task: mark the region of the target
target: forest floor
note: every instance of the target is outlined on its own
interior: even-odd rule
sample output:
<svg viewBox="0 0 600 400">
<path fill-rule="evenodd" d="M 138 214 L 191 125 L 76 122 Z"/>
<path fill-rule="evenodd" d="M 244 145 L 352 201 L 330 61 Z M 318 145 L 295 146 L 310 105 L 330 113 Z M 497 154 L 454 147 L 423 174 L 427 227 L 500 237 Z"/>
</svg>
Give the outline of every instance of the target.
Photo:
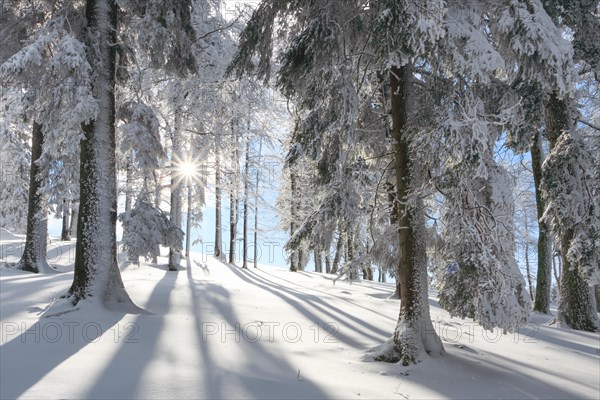
<svg viewBox="0 0 600 400">
<path fill-rule="evenodd" d="M 0 398 L 101 398 L 178 398 L 256 398 L 431 399 L 435 398 L 476 399 L 536 399 L 597 398 L 600 391 L 600 335 L 553 327 L 548 316 L 533 314 L 531 324 L 514 333 L 486 332 L 471 321 L 452 318 L 438 306 L 434 292 L 429 299 L 434 326 L 443 341 L 447 354 L 434 358 L 425 356 L 422 362 L 408 367 L 370 361 L 368 351 L 386 341 L 394 331 L 400 302 L 389 298 L 394 287 L 386 283 L 334 281 L 334 276 L 307 272 L 292 273 L 282 268 L 262 266 L 245 270 L 196 253 L 176 272 L 166 272 L 166 259 L 159 259 L 159 264 L 128 265 L 121 270 L 125 286 L 136 303 L 152 313 L 148 315 L 127 315 L 98 308 L 83 315 L 74 313 L 52 318 L 40 318 L 43 311 L 53 299 L 65 291 L 71 283 L 74 243 L 51 246 L 48 261 L 62 273 L 41 276 L 0 266 Z M 0 242 L 0 261 L 14 261 L 21 238 L 16 236 Z"/>
</svg>

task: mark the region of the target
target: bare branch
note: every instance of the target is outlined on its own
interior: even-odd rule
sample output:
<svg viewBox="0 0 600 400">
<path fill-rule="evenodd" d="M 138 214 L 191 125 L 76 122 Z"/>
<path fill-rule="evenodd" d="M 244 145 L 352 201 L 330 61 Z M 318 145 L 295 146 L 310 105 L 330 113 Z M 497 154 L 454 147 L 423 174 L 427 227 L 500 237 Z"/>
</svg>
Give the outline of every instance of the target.
<svg viewBox="0 0 600 400">
<path fill-rule="evenodd" d="M 578 123 L 579 122 L 593 129 L 600 131 L 600 127 L 587 121 L 580 119 L 578 119 Z"/>
</svg>

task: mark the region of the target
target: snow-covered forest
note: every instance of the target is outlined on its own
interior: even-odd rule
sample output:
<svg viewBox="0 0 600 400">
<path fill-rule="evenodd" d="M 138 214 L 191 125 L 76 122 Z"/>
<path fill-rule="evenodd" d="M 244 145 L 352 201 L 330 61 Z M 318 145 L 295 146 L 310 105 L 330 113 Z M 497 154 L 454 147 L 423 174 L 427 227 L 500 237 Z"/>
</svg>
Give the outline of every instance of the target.
<svg viewBox="0 0 600 400">
<path fill-rule="evenodd" d="M 81 0 L 75 1 L 3 0 L 0 6 L 0 398 L 598 398 L 600 380 L 600 3 L 596 0 Z"/>
</svg>

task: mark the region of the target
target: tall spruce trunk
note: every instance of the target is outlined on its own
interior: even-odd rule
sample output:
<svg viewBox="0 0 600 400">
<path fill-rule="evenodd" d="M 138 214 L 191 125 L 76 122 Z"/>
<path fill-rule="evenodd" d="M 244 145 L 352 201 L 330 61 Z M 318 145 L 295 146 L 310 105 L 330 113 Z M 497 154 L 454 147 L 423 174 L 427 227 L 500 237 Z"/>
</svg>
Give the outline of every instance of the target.
<svg viewBox="0 0 600 400">
<path fill-rule="evenodd" d="M 563 267 L 561 277 L 561 288 L 558 312 L 558 319 L 574 329 L 579 330 L 595 332 L 598 330 L 595 300 L 593 289 L 585 280 L 576 267 L 572 265 L 566 256 L 567 251 L 562 251 L 562 263 Z M 568 248 L 573 237 L 573 231 L 568 231 L 563 236 L 561 242 L 562 248 Z"/>
<path fill-rule="evenodd" d="M 560 235 L 562 269 L 560 287 L 560 298 L 558 310 L 558 320 L 577 330 L 594 331 L 598 329 L 598 319 L 595 308 L 593 290 L 575 265 L 571 263 L 567 256 L 575 233 L 573 229 L 565 229 Z M 559 137 L 572 129 L 573 125 L 567 101 L 558 98 L 554 92 L 546 105 L 546 131 L 552 150 L 556 145 Z"/>
<path fill-rule="evenodd" d="M 62 218 L 61 241 L 71 241 L 70 230 L 70 201 L 66 199 L 63 200 Z"/>
<path fill-rule="evenodd" d="M 347 264 L 354 260 L 354 233 L 348 223 L 346 233 L 347 242 L 346 249 L 346 264 Z M 348 276 L 351 281 L 355 281 L 358 277 L 356 274 L 356 270 L 354 267 L 348 272 Z"/>
<path fill-rule="evenodd" d="M 233 190 L 230 193 L 230 224 L 229 257 L 229 263 L 233 264 L 235 263 L 236 251 L 237 226 L 238 214 L 239 201 Z"/>
<path fill-rule="evenodd" d="M 257 268 L 258 258 L 258 241 L 257 243 L 258 235 L 258 215 L 259 195 L 260 173 L 260 167 L 262 151 L 262 136 L 259 141 L 258 157 L 256 167 L 255 190 L 254 197 L 255 201 L 254 208 L 254 255 L 254 268 Z"/>
<path fill-rule="evenodd" d="M 178 178 L 172 175 L 171 180 L 171 192 L 170 201 L 171 205 L 170 210 L 170 215 L 171 223 L 177 228 L 181 229 L 182 225 L 182 191 L 178 182 Z M 170 247 L 169 252 L 169 258 L 168 267 L 169 271 L 178 271 L 182 257 L 182 251 L 179 249 Z"/>
<path fill-rule="evenodd" d="M 232 182 L 230 190 L 230 233 L 229 264 L 235 264 L 237 229 L 237 225 L 239 214 L 239 206 L 238 189 L 240 164 L 238 145 L 238 138 L 235 134 L 234 123 L 232 120 L 232 132 L 235 136 L 235 140 L 234 163 L 235 167 L 234 182 Z"/>
<path fill-rule="evenodd" d="M 115 79 L 117 31 L 117 5 L 115 0 L 88 0 L 86 4 L 86 18 L 87 22 L 86 41 L 89 62 L 95 70 L 92 86 L 99 108 L 97 118 L 81 125 L 85 137 L 81 141 L 80 176 L 80 203 L 77 230 L 77 238 L 73 284 L 69 290 L 68 299 L 74 306 L 84 299 L 95 302 L 103 302 L 107 308 L 133 312 L 141 311 L 132 301 L 124 288 L 117 262 L 116 224 L 117 216 L 115 116 Z"/>
<path fill-rule="evenodd" d="M 320 248 L 317 246 L 315 246 L 314 253 L 315 272 L 321 273 L 323 272 L 322 263 L 322 256 Z"/>
<path fill-rule="evenodd" d="M 192 227 L 193 195 L 192 178 L 188 176 L 187 189 L 187 198 L 186 221 L 185 256 L 186 258 L 190 256 L 191 246 L 191 231 Z"/>
<path fill-rule="evenodd" d="M 526 269 L 527 280 L 529 288 L 530 296 L 530 297 L 533 302 L 534 298 L 534 288 L 532 284 L 532 275 L 530 266 L 529 255 L 529 244 L 525 242 L 525 251 L 524 258 Z"/>
<path fill-rule="evenodd" d="M 538 258 L 537 267 L 536 288 L 534 306 L 534 311 L 546 314 L 550 313 L 551 274 L 552 252 L 552 245 L 547 224 L 542 218 L 545 209 L 545 205 L 541 190 L 542 178 L 542 166 L 544 157 L 542 150 L 542 140 L 540 132 L 538 130 L 535 135 L 531 151 L 532 165 L 534 181 L 536 204 L 538 227 Z"/>
<path fill-rule="evenodd" d="M 222 200 L 221 175 L 221 164 L 220 145 L 217 140 L 217 136 L 215 136 L 215 198 L 216 196 L 215 205 L 215 233 L 214 256 L 221 259 L 223 255 L 222 248 Z"/>
<path fill-rule="evenodd" d="M 243 211 L 243 255 L 242 268 L 247 269 L 248 267 L 247 263 L 248 257 L 248 213 L 249 191 L 249 179 L 250 155 L 249 157 L 250 149 L 250 141 L 248 140 L 246 144 L 245 155 L 244 182 L 244 188 Z"/>
<path fill-rule="evenodd" d="M 343 250 L 343 236 L 341 231 L 340 230 L 338 239 L 336 244 L 336 248 L 332 265 L 331 273 L 333 274 L 337 274 L 339 269 L 340 262 Z"/>
<path fill-rule="evenodd" d="M 366 266 L 364 267 L 363 268 L 363 279 L 370 280 L 368 281 L 373 281 L 373 271 L 371 267 L 370 266 Z"/>
<path fill-rule="evenodd" d="M 18 269 L 35 273 L 46 272 L 50 269 L 46 261 L 47 253 L 47 245 L 48 229 L 45 203 L 42 195 L 40 192 L 41 186 L 41 182 L 39 178 L 40 169 L 37 163 L 42 153 L 44 137 L 43 139 L 42 125 L 34 121 L 32 129 L 32 141 L 29 188 L 26 241 L 22 256 L 17 266 Z"/>
<path fill-rule="evenodd" d="M 258 235 L 258 206 L 256 203 L 254 210 L 255 214 L 254 215 L 254 224 L 253 241 L 254 245 L 253 252 L 253 258 L 254 268 L 257 268 L 258 260 L 258 241 L 257 243 Z"/>
<path fill-rule="evenodd" d="M 181 141 L 179 129 L 181 116 L 179 114 L 180 110 L 176 108 L 174 119 L 174 130 L 172 133 L 172 144 L 171 177 L 170 216 L 172 225 L 180 229 L 182 228 L 182 182 L 181 177 L 177 176 L 179 172 L 173 162 L 177 159 L 182 160 L 183 148 Z M 168 267 L 169 271 L 178 271 L 182 257 L 183 242 L 179 248 L 170 247 L 169 252 L 169 258 Z"/>
<path fill-rule="evenodd" d="M 304 252 L 302 248 L 299 248 L 297 251 L 297 269 L 300 271 L 304 271 L 305 263 L 304 256 Z"/>
<path fill-rule="evenodd" d="M 229 252 L 229 263 L 232 264 L 235 262 L 235 249 L 236 229 L 237 223 L 236 225 L 237 202 L 233 190 L 230 190 L 230 229 Z"/>
<path fill-rule="evenodd" d="M 386 189 L 388 193 L 388 200 L 391 206 L 390 219 L 390 225 L 396 225 L 398 222 L 398 208 L 399 204 L 397 191 L 395 185 L 391 182 L 387 181 L 386 184 Z M 401 291 L 400 278 L 396 277 L 395 291 L 391 298 L 400 299 L 401 295 Z M 382 282 L 386 282 L 385 270 L 382 274 Z"/>
<path fill-rule="evenodd" d="M 77 230 L 78 215 L 79 207 L 79 203 L 77 202 L 73 202 L 72 201 L 71 206 L 70 228 L 69 231 L 72 238 L 75 233 L 76 236 Z"/>
<path fill-rule="evenodd" d="M 296 193 L 296 176 L 293 170 L 290 169 L 290 173 L 291 199 L 290 198 L 291 205 L 290 210 L 291 208 L 290 236 L 293 236 L 296 230 L 296 201 L 295 197 Z M 298 251 L 293 251 L 290 255 L 290 271 L 294 272 L 298 271 L 298 267 L 297 260 L 296 256 Z"/>
<path fill-rule="evenodd" d="M 131 153 L 128 157 L 126 165 L 126 176 L 125 199 L 125 212 L 130 212 L 132 207 L 133 183 L 133 156 Z"/>
<path fill-rule="evenodd" d="M 529 221 L 527 213 L 524 213 L 524 231 L 525 239 L 524 258 L 526 270 L 526 274 L 527 282 L 529 288 L 529 292 L 531 300 L 534 301 L 534 292 L 533 281 L 532 283 L 533 277 L 531 271 L 529 256 L 529 240 L 528 242 L 529 234 Z"/>
<path fill-rule="evenodd" d="M 399 239 L 400 259 L 398 263 L 396 276 L 400 283 L 401 299 L 398 323 L 393 336 L 394 347 L 403 365 L 419 361 L 423 354 L 442 354 L 444 350 L 440 339 L 435 332 L 430 318 L 427 288 L 427 269 L 426 250 L 423 241 L 424 218 L 419 211 L 407 203 L 409 193 L 415 183 L 413 181 L 415 173 L 412 163 L 410 151 L 410 141 L 407 130 L 409 103 L 409 81 L 412 75 L 408 66 L 391 67 L 390 78 L 392 94 L 391 102 L 392 120 L 392 136 L 394 140 L 394 163 L 398 204 Z"/>
</svg>

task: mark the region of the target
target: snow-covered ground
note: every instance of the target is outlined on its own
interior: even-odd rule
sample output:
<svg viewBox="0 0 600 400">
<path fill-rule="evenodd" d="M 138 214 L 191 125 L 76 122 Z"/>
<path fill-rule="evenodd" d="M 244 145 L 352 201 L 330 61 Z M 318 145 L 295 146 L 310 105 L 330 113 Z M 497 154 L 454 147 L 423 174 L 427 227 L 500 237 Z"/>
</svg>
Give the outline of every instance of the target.
<svg viewBox="0 0 600 400">
<path fill-rule="evenodd" d="M 166 258 L 158 265 L 126 266 L 121 273 L 130 296 L 151 315 L 125 315 L 100 309 L 54 318 L 39 318 L 51 299 L 65 291 L 71 283 L 73 244 L 49 246 L 50 260 L 63 274 L 37 275 L 0 267 L 0 398 L 206 398 L 385 398 L 396 399 L 439 398 L 557 398 L 597 398 L 600 390 L 600 335 L 550 327 L 546 316 L 533 315 L 532 324 L 515 334 L 487 333 L 471 322 L 454 319 L 438 307 L 435 296 L 429 298 L 434 326 L 444 341 L 447 355 L 407 367 L 368 361 L 368 350 L 384 342 L 393 332 L 399 308 L 398 300 L 387 299 L 394 289 L 390 284 L 333 282 L 333 277 L 314 273 L 290 273 L 284 269 L 267 266 L 244 270 L 195 253 L 179 273 L 165 271 Z M 2 236 L 0 261 L 15 261 L 21 237 Z"/>
</svg>

